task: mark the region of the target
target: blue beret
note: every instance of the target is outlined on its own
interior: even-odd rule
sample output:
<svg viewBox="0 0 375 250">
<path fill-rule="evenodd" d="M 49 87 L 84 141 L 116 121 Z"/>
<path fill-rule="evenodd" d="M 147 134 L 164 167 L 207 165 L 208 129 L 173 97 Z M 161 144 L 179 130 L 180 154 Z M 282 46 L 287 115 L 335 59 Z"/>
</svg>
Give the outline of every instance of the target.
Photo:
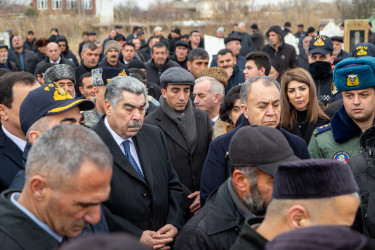
<svg viewBox="0 0 375 250">
<path fill-rule="evenodd" d="M 38 120 L 43 117 L 64 112 L 69 110 L 77 106 L 83 111 L 92 109 L 96 106 L 92 101 L 85 99 L 74 99 L 66 90 L 55 83 L 48 83 L 38 88 L 33 90 L 29 93 L 21 104 L 19 114 L 21 127 L 24 133 L 26 134 L 29 128 Z"/>
<path fill-rule="evenodd" d="M 160 81 L 163 86 L 166 84 L 177 85 L 194 85 L 195 78 L 194 77 L 191 73 L 184 69 L 180 67 L 173 67 L 166 70 L 162 73 L 160 77 Z"/>
<path fill-rule="evenodd" d="M 345 164 L 338 161 L 325 159 L 312 159 L 308 160 L 302 160 L 289 162 L 280 164 L 275 173 L 274 177 L 273 198 L 280 199 L 315 199 L 332 197 L 359 192 L 358 186 L 350 169 Z"/>
<path fill-rule="evenodd" d="M 112 78 L 119 76 L 129 76 L 129 71 L 125 69 L 110 67 L 103 67 L 101 68 L 97 68 L 92 70 L 92 81 L 94 86 L 96 86 L 107 85 Z"/>
<path fill-rule="evenodd" d="M 336 65 L 334 72 L 334 80 L 336 87 L 339 91 L 346 91 L 362 89 L 366 89 L 375 86 L 375 58 L 371 57 L 365 57 L 355 58 L 351 57 L 343 60 Z"/>
</svg>

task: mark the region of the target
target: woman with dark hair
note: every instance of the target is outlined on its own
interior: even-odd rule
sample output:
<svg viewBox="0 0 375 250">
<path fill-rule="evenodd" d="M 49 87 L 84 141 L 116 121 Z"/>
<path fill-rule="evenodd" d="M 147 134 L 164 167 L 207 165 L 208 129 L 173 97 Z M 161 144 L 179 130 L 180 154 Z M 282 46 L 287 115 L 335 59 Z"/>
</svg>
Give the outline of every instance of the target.
<svg viewBox="0 0 375 250">
<path fill-rule="evenodd" d="M 286 71 L 283 75 L 281 81 L 281 126 L 288 131 L 304 139 L 308 145 L 313 132 L 315 128 L 329 123 L 329 117 L 324 113 L 319 104 L 317 98 L 315 84 L 309 72 L 302 68 L 296 68 Z"/>
<path fill-rule="evenodd" d="M 230 90 L 225 97 L 219 111 L 219 118 L 213 126 L 213 139 L 219 136 L 228 132 L 234 128 L 237 121 L 241 114 L 242 114 L 241 107 L 240 93 L 241 85 L 237 85 Z"/>
</svg>

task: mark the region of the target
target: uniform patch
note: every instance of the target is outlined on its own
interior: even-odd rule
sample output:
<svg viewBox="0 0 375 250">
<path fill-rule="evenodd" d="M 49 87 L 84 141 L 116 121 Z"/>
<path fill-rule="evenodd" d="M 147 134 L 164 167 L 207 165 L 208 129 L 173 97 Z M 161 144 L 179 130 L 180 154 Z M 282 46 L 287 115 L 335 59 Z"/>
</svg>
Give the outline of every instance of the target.
<svg viewBox="0 0 375 250">
<path fill-rule="evenodd" d="M 332 95 L 336 95 L 338 92 L 338 91 L 334 82 L 333 81 L 330 88 Z"/>
<path fill-rule="evenodd" d="M 368 47 L 366 46 L 359 46 L 355 49 L 359 52 L 357 52 L 357 56 L 363 56 L 368 54 L 367 51 Z"/>
<path fill-rule="evenodd" d="M 349 75 L 348 74 L 347 81 L 347 86 L 351 87 L 356 86 L 357 86 L 361 83 L 359 83 L 358 75 L 354 75 L 353 73 Z"/>
<path fill-rule="evenodd" d="M 345 163 L 347 163 L 350 158 L 350 155 L 346 152 L 337 152 L 333 157 L 332 159 L 335 160 Z"/>
<path fill-rule="evenodd" d="M 320 133 L 321 133 L 330 129 L 331 129 L 331 124 L 330 123 L 325 125 L 324 125 L 316 128 L 319 134 Z"/>
<path fill-rule="evenodd" d="M 326 38 L 322 36 L 318 36 L 317 35 L 316 40 L 314 43 L 315 46 L 324 46 L 325 44 L 323 40 L 327 39 Z"/>
</svg>

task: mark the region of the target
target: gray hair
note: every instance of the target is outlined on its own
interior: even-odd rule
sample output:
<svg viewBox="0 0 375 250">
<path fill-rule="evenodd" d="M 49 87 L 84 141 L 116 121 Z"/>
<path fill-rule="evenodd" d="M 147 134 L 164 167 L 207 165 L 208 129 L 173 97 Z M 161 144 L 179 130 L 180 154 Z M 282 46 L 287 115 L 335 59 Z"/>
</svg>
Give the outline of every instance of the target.
<svg viewBox="0 0 375 250">
<path fill-rule="evenodd" d="M 212 77 L 210 77 L 204 76 L 206 77 L 201 77 L 195 80 L 195 84 L 199 83 L 206 80 L 209 81 L 211 88 L 211 95 L 220 94 L 220 100 L 222 100 L 224 96 L 224 90 L 223 86 L 219 81 Z"/>
<path fill-rule="evenodd" d="M 238 27 L 246 26 L 247 25 L 243 22 L 240 22 L 238 25 Z"/>
<path fill-rule="evenodd" d="M 90 50 L 94 50 L 98 49 L 97 45 L 91 42 L 88 42 L 84 43 L 84 44 L 82 48 L 82 51 L 85 51 L 86 48 L 89 48 Z"/>
<path fill-rule="evenodd" d="M 268 87 L 275 86 L 278 90 L 280 93 L 280 84 L 274 78 L 267 76 L 255 76 L 257 77 L 253 77 L 248 80 L 243 84 L 242 84 L 240 92 L 240 98 L 242 103 L 245 104 L 247 103 L 248 96 L 250 92 L 251 88 L 252 85 L 259 81 L 264 85 L 262 86 Z"/>
<path fill-rule="evenodd" d="M 50 185 L 57 188 L 71 182 L 79 171 L 83 163 L 87 161 L 94 163 L 97 168 L 103 171 L 106 171 L 112 168 L 112 157 L 108 148 L 96 133 L 89 129 L 83 126 L 68 124 L 60 124 L 42 134 L 33 145 L 28 155 L 26 166 L 26 183 L 35 175 L 41 175 L 45 177 Z"/>
<path fill-rule="evenodd" d="M 108 100 L 112 105 L 115 110 L 118 103 L 118 102 L 122 100 L 123 96 L 122 95 L 123 91 L 125 91 L 138 95 L 144 94 L 146 104 L 145 108 L 147 109 L 149 105 L 148 102 L 147 98 L 148 94 L 147 95 L 147 90 L 142 83 L 138 80 L 132 77 L 128 76 L 118 76 L 114 78 L 108 83 L 108 84 L 106 88 L 105 95 L 105 100 Z"/>
<path fill-rule="evenodd" d="M 16 38 L 18 38 L 22 40 L 22 37 L 18 35 L 16 37 L 15 35 L 13 39 Z"/>
</svg>

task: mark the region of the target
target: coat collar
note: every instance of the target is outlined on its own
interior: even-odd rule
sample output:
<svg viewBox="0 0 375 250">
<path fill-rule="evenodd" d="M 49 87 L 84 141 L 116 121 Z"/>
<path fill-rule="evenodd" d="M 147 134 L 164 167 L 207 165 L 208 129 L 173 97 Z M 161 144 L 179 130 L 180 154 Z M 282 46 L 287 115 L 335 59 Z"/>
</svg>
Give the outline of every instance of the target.
<svg viewBox="0 0 375 250">
<path fill-rule="evenodd" d="M 331 124 L 333 136 L 334 140 L 338 143 L 343 143 L 356 136 L 362 133 L 362 131 L 354 121 L 350 118 L 345 109 L 343 105 L 334 115 L 331 120 Z"/>
</svg>

